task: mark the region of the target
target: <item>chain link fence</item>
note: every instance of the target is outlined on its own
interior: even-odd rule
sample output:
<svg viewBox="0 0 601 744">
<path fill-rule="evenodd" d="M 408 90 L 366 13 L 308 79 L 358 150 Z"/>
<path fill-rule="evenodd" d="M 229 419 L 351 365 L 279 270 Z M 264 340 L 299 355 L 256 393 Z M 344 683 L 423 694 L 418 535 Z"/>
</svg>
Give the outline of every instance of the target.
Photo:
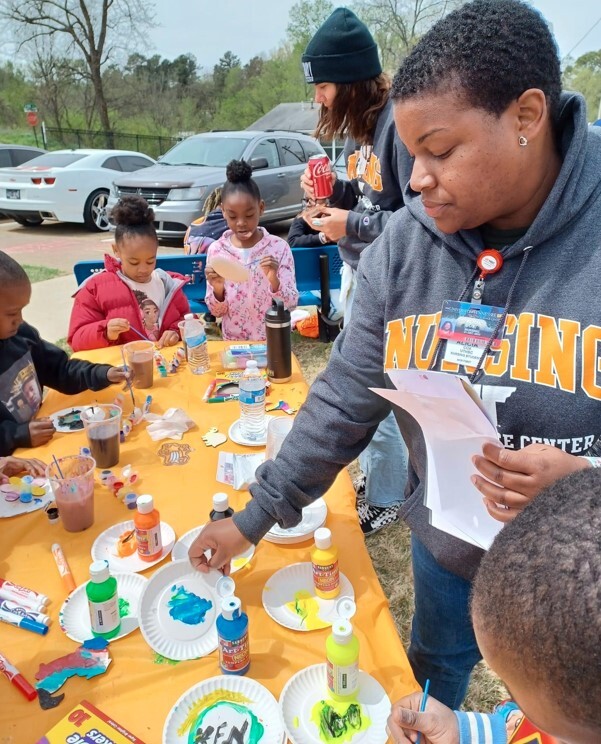
<svg viewBox="0 0 601 744">
<path fill-rule="evenodd" d="M 145 154 L 156 159 L 181 140 L 177 137 L 154 135 L 147 135 L 107 131 L 98 131 L 79 129 L 66 129 L 42 125 L 42 130 L 45 148 L 50 150 L 65 148 L 87 148 L 132 150 Z"/>
</svg>

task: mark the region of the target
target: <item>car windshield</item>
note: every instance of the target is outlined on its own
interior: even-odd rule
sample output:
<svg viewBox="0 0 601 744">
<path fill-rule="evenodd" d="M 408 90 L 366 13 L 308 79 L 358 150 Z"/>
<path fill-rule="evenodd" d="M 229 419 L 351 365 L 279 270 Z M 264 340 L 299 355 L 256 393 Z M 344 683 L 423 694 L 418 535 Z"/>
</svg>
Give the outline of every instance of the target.
<svg viewBox="0 0 601 744">
<path fill-rule="evenodd" d="M 224 167 L 233 159 L 240 159 L 245 149 L 251 140 L 243 138 L 229 137 L 192 137 L 177 144 L 161 158 L 160 163 L 164 165 L 190 165 L 201 166 Z"/>
<path fill-rule="evenodd" d="M 47 153 L 31 160 L 30 160 L 21 167 L 24 169 L 28 169 L 32 167 L 63 167 L 68 166 L 80 160 L 85 156 L 81 154 L 71 153 Z"/>
</svg>

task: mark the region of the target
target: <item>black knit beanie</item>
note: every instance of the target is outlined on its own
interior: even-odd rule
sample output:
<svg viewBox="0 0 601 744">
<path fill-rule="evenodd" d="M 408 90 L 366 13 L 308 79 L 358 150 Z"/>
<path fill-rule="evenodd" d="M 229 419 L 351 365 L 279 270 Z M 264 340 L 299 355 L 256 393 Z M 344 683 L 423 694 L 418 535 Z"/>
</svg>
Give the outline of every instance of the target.
<svg viewBox="0 0 601 744">
<path fill-rule="evenodd" d="M 352 83 L 377 77 L 382 71 L 376 43 L 368 29 L 350 9 L 337 7 L 317 31 L 309 43 L 302 57 L 303 70 L 307 82 L 317 84 L 326 82 L 339 83 Z"/>
</svg>

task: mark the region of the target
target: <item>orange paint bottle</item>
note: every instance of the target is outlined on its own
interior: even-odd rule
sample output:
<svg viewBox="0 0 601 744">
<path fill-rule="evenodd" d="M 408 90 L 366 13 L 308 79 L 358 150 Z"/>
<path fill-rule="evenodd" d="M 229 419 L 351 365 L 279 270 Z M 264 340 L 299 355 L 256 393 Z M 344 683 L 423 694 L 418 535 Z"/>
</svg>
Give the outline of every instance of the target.
<svg viewBox="0 0 601 744">
<path fill-rule="evenodd" d="M 151 562 L 159 558 L 162 553 L 162 543 L 159 511 L 154 508 L 153 496 L 149 495 L 140 495 L 136 502 L 137 506 L 137 510 L 134 516 L 134 522 L 136 537 L 138 555 L 144 561 Z"/>
</svg>

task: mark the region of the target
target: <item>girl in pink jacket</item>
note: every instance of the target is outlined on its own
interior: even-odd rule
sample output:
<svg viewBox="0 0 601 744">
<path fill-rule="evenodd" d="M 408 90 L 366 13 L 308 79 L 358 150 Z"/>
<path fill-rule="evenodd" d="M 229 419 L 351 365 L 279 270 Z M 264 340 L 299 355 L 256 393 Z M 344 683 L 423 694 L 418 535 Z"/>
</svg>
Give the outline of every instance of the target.
<svg viewBox="0 0 601 744">
<path fill-rule="evenodd" d="M 265 206 L 256 183 L 253 179 L 251 166 L 243 161 L 230 161 L 226 171 L 227 179 L 222 192 L 222 209 L 229 228 L 222 237 L 208 247 L 205 273 L 207 282 L 206 303 L 211 313 L 218 318 L 222 318 L 222 333 L 224 338 L 230 340 L 265 340 L 264 317 L 274 298 L 281 298 L 288 309 L 293 309 L 298 301 L 293 258 L 290 248 L 284 240 L 270 234 L 258 224 Z M 229 279 L 218 272 L 229 275 L 228 264 L 238 264 L 247 269 L 247 277 L 240 280 Z"/>
</svg>

